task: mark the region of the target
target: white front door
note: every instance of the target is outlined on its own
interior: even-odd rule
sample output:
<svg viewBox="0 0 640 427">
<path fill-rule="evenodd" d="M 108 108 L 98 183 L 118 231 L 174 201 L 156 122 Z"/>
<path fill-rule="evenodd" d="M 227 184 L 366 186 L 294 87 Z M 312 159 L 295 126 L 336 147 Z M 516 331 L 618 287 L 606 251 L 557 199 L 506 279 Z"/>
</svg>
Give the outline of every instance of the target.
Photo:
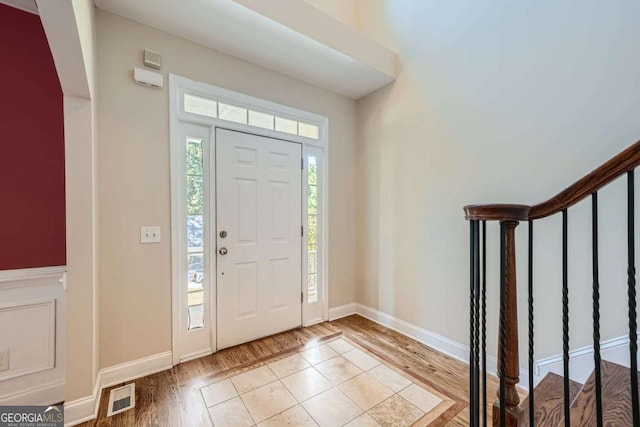
<svg viewBox="0 0 640 427">
<path fill-rule="evenodd" d="M 221 349 L 301 326 L 301 286 L 302 216 L 301 167 L 302 149 L 300 144 L 217 128 L 216 134 L 217 304 L 217 348 Z"/>
</svg>

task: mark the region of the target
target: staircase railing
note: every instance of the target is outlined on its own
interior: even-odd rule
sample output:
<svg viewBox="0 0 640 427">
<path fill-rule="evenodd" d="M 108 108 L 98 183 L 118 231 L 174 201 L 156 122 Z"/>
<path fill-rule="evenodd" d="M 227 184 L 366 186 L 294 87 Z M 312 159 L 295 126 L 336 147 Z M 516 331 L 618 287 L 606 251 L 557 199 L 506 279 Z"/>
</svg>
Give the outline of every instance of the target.
<svg viewBox="0 0 640 427">
<path fill-rule="evenodd" d="M 635 262 L 634 171 L 640 164 L 640 140 L 568 188 L 547 201 L 534 206 L 507 204 L 471 205 L 463 208 L 470 225 L 470 426 L 487 426 L 486 337 L 486 295 L 487 291 L 486 268 L 487 263 L 486 242 L 486 221 L 498 221 L 500 225 L 500 306 L 498 340 L 498 375 L 500 383 L 492 414 L 493 426 L 518 426 L 526 424 L 535 425 L 534 366 L 534 344 L 533 255 L 534 221 L 557 214 L 562 215 L 562 313 L 564 425 L 570 427 L 569 316 L 568 268 L 568 213 L 570 208 L 587 197 L 592 197 L 592 272 L 593 338 L 596 391 L 596 417 L 598 426 L 602 426 L 603 420 L 600 342 L 600 296 L 598 248 L 598 190 L 622 176 L 627 174 L 627 245 L 628 259 L 627 280 L 632 417 L 634 426 L 640 426 L 640 414 L 638 396 L 636 280 Z M 527 408 L 520 408 L 520 398 L 516 387 L 519 382 L 519 368 L 516 262 L 516 247 L 515 230 L 519 223 L 528 222 L 528 268 L 527 283 L 528 305 L 528 368 L 529 404 Z"/>
</svg>

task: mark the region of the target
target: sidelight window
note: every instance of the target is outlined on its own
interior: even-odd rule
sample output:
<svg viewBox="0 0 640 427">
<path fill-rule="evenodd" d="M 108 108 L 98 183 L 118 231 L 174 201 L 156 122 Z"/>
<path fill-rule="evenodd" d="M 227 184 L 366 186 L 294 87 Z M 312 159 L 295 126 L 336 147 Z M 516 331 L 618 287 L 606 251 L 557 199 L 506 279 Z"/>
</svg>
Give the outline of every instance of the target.
<svg viewBox="0 0 640 427">
<path fill-rule="evenodd" d="M 319 193 L 318 189 L 319 181 L 319 158 L 315 156 L 307 156 L 307 162 L 308 166 L 307 171 L 307 249 L 307 264 L 308 268 L 307 283 L 307 294 L 309 303 L 314 303 L 318 301 L 318 296 L 319 272 L 318 268 L 319 264 L 319 223 L 318 219 L 319 211 Z"/>
<path fill-rule="evenodd" d="M 187 214 L 187 266 L 188 264 L 186 283 L 187 287 L 188 325 L 189 330 L 201 328 L 204 326 L 204 217 L 204 179 L 203 156 L 203 139 L 187 138 L 186 143 L 186 159 L 187 167 L 186 186 L 187 202 L 186 206 Z"/>
</svg>

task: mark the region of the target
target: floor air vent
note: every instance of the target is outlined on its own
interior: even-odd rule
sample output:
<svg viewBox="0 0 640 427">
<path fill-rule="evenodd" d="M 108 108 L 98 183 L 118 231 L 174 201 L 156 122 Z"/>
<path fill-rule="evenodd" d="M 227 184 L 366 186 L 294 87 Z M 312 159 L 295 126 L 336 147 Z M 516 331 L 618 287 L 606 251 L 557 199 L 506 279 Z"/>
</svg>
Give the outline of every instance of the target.
<svg viewBox="0 0 640 427">
<path fill-rule="evenodd" d="M 110 391 L 109 403 L 107 415 L 109 417 L 135 407 L 135 382 L 122 387 L 116 388 Z"/>
</svg>

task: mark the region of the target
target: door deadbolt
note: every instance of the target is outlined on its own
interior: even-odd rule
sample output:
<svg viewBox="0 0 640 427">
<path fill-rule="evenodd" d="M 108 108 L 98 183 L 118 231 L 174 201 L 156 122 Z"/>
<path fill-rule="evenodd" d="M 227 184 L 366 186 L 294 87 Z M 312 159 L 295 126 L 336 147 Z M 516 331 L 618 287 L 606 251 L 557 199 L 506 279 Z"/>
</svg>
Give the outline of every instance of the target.
<svg viewBox="0 0 640 427">
<path fill-rule="evenodd" d="M 227 248 L 223 247 L 219 249 L 219 254 L 222 255 L 226 255 L 228 252 Z"/>
<path fill-rule="evenodd" d="M 227 232 L 223 230 L 222 232 L 221 230 L 219 234 L 220 238 L 226 238 L 227 236 Z"/>
</svg>

